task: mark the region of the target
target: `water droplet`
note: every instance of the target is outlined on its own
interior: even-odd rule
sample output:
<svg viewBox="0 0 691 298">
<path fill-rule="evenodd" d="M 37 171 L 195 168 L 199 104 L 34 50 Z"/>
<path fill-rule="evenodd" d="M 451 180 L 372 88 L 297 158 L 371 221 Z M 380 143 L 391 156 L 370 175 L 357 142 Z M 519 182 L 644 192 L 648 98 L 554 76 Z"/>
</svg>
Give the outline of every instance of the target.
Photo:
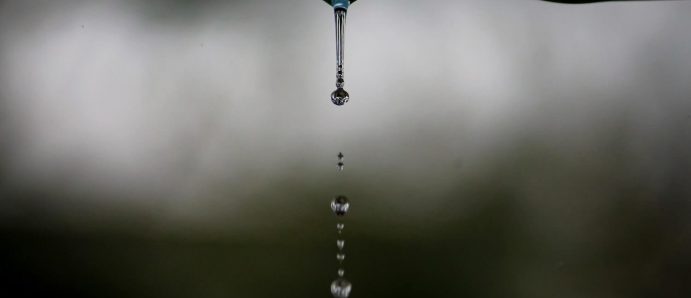
<svg viewBox="0 0 691 298">
<path fill-rule="evenodd" d="M 344 224 L 342 223 L 338 223 L 336 226 L 338 234 L 341 234 L 344 228 Z"/>
<path fill-rule="evenodd" d="M 349 94 L 342 88 L 338 88 L 338 89 L 332 92 L 331 97 L 332 102 L 336 105 L 340 106 L 344 104 L 349 101 Z"/>
<path fill-rule="evenodd" d="M 339 195 L 334 198 L 331 203 L 331 208 L 336 215 L 339 216 L 344 216 L 347 212 L 350 206 L 350 205 L 349 201 L 347 197 L 342 195 Z"/>
<path fill-rule="evenodd" d="M 345 259 L 346 255 L 341 253 L 338 253 L 336 257 L 339 262 L 341 262 Z"/>
<path fill-rule="evenodd" d="M 345 270 L 341 268 L 338 270 L 338 275 L 341 277 L 343 277 L 345 273 Z"/>
<path fill-rule="evenodd" d="M 337 247 L 340 249 L 338 250 L 343 250 L 345 243 L 345 241 L 343 240 L 339 240 L 341 239 L 337 240 Z"/>
<path fill-rule="evenodd" d="M 344 156 L 342 152 L 339 152 L 338 157 L 338 170 L 341 171 L 342 171 L 344 167 L 344 163 L 343 160 Z"/>
<path fill-rule="evenodd" d="M 339 278 L 335 280 L 334 280 L 331 285 L 331 292 L 334 298 L 346 298 L 348 297 L 350 293 L 352 288 L 352 284 L 347 280 L 343 278 Z"/>
</svg>

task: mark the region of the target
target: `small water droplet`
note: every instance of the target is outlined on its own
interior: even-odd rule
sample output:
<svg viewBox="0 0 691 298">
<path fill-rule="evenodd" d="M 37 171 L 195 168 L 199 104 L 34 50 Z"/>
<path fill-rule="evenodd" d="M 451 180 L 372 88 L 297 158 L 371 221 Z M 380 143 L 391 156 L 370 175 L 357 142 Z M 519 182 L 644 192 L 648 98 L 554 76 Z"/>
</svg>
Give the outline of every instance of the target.
<svg viewBox="0 0 691 298">
<path fill-rule="evenodd" d="M 331 208 L 336 215 L 339 216 L 344 216 L 347 212 L 350 206 L 350 205 L 349 201 L 347 197 L 342 195 L 339 195 L 334 198 L 331 203 Z"/>
<path fill-rule="evenodd" d="M 344 104 L 349 101 L 349 94 L 343 88 L 339 88 L 332 92 L 331 97 L 332 102 L 336 105 L 340 106 Z"/>
<path fill-rule="evenodd" d="M 341 239 L 337 240 L 337 247 L 340 249 L 338 250 L 343 250 L 345 243 L 345 241 L 343 240 L 339 240 Z"/>
<path fill-rule="evenodd" d="M 344 228 L 344 224 L 342 223 L 338 223 L 336 226 L 338 234 L 341 234 Z"/>
<path fill-rule="evenodd" d="M 338 278 L 332 282 L 331 287 L 331 292 L 334 298 L 346 298 L 348 297 L 350 293 L 352 288 L 352 284 L 347 280 L 341 277 L 342 278 Z"/>
<path fill-rule="evenodd" d="M 346 255 L 341 253 L 338 253 L 336 257 L 339 262 L 341 262 L 345 259 Z"/>
<path fill-rule="evenodd" d="M 343 160 L 344 156 L 342 152 L 339 152 L 338 157 L 338 170 L 341 171 L 342 171 L 344 167 L 344 163 Z"/>
<path fill-rule="evenodd" d="M 345 273 L 345 270 L 341 268 L 338 270 L 338 275 L 341 277 L 343 277 Z"/>
</svg>

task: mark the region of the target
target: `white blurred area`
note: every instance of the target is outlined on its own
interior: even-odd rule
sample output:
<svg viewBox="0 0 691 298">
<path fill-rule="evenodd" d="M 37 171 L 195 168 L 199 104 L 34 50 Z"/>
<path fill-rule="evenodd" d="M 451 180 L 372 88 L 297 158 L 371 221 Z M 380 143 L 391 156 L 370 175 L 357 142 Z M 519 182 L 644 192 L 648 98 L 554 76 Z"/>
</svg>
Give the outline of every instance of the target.
<svg viewBox="0 0 691 298">
<path fill-rule="evenodd" d="M 252 194 L 287 175 L 304 176 L 305 183 L 333 172 L 338 151 L 346 153 L 346 171 L 354 174 L 386 173 L 387 179 L 402 180 L 436 176 L 430 195 L 456 186 L 457 180 L 443 178 L 449 166 L 461 162 L 467 170 L 481 169 L 527 135 L 539 135 L 564 148 L 583 148 L 601 139 L 604 128 L 621 125 L 630 134 L 632 155 L 650 156 L 654 165 L 666 154 L 664 144 L 679 137 L 688 149 L 691 86 L 691 3 L 677 2 L 569 6 L 533 1 L 358 1 L 349 12 L 346 30 L 345 82 L 352 101 L 341 108 L 333 106 L 328 99 L 335 82 L 335 63 L 333 14 L 321 0 L 297 1 L 222 1 L 194 5 L 187 2 L 87 1 L 6 1 L 0 4 L 0 102 L 6 186 L 57 189 L 69 195 L 86 193 L 89 198 L 134 206 L 165 202 L 171 217 L 208 216 L 215 211 L 203 201 L 221 194 L 231 207 L 237 201 L 257 199 Z M 438 196 L 431 195 L 423 208 L 413 201 L 399 205 L 413 214 L 434 208 Z M 378 198 L 400 202 L 400 196 Z M 670 128 L 686 125 L 680 133 Z"/>
</svg>

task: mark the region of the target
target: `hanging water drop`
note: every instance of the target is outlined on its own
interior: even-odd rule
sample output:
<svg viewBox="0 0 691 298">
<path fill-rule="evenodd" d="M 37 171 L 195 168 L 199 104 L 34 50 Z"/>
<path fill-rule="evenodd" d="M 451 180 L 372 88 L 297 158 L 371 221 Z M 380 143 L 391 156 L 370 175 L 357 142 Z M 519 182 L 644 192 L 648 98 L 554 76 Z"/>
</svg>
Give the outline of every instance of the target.
<svg viewBox="0 0 691 298">
<path fill-rule="evenodd" d="M 349 95 L 347 91 L 346 91 L 342 88 L 338 88 L 338 89 L 332 92 L 331 97 L 332 102 L 336 105 L 340 106 L 344 104 L 349 101 Z"/>
<path fill-rule="evenodd" d="M 346 298 L 348 297 L 350 293 L 352 288 L 352 284 L 347 280 L 341 277 L 333 281 L 331 285 L 331 292 L 334 297 L 335 298 Z"/>
<path fill-rule="evenodd" d="M 347 212 L 350 206 L 350 205 L 349 201 L 347 197 L 342 195 L 339 195 L 334 198 L 331 203 L 331 208 L 334 213 L 338 216 L 344 216 Z"/>
<path fill-rule="evenodd" d="M 341 1 L 340 6 L 338 4 L 334 4 L 335 10 L 334 9 L 336 32 L 336 47 L 337 61 L 336 84 L 337 89 L 331 94 L 331 99 L 334 104 L 340 106 L 349 101 L 349 93 L 343 89 L 344 85 L 344 74 L 343 70 L 344 50 L 345 26 L 346 17 L 347 13 L 348 1 Z"/>
</svg>

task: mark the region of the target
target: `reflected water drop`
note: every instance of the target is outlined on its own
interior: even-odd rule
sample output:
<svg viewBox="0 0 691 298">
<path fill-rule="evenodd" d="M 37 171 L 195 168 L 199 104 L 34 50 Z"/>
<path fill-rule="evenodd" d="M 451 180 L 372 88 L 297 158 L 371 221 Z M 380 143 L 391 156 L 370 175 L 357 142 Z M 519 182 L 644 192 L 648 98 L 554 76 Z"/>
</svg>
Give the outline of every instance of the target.
<svg viewBox="0 0 691 298">
<path fill-rule="evenodd" d="M 350 293 L 352 288 L 352 284 L 347 280 L 343 278 L 339 278 L 335 280 L 334 280 L 331 285 L 331 292 L 334 297 L 335 298 L 346 298 L 348 297 Z"/>
<path fill-rule="evenodd" d="M 347 197 L 342 195 L 339 195 L 334 198 L 331 203 L 331 208 L 334 213 L 338 216 L 344 216 L 347 212 L 350 206 L 350 205 L 349 201 Z"/>
</svg>

